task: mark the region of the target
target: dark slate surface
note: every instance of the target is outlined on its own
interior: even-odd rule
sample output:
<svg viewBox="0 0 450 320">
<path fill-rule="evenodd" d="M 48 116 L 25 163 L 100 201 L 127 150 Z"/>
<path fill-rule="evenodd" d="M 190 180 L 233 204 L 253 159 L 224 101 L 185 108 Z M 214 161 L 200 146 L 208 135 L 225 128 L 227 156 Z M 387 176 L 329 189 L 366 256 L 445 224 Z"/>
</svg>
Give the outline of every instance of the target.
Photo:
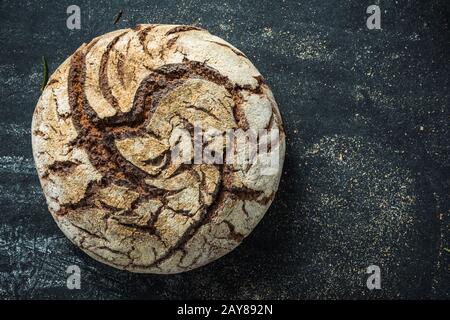
<svg viewBox="0 0 450 320">
<path fill-rule="evenodd" d="M 450 298 L 450 254 L 444 250 L 450 246 L 449 110 L 450 38 L 448 1 L 379 1 L 382 11 L 382 31 L 369 31 L 365 24 L 367 6 L 377 1 L 306 1 L 174 1 L 4 1 L 0 5 L 1 44 L 0 49 L 0 112 L 0 297 L 5 298 L 276 298 Z M 119 27 L 130 27 L 138 23 L 175 23 L 196 24 L 227 40 L 245 52 L 270 83 L 284 117 L 288 146 L 283 178 L 277 198 L 262 222 L 237 250 L 214 263 L 189 273 L 169 276 L 132 274 L 101 265 L 88 257 L 70 243 L 57 228 L 48 212 L 33 165 L 29 130 L 33 110 L 40 94 L 39 85 L 42 75 L 41 56 L 46 54 L 52 71 L 80 45 L 94 37 Z M 66 7 L 74 2 L 82 8 L 82 30 L 69 31 L 66 27 Z M 82 274 L 82 290 L 68 290 L 65 285 L 67 265 L 79 264 Z M 380 265 L 383 289 L 375 291 L 367 290 L 365 269 L 372 264 Z M 118 9 L 124 9 L 124 16 L 116 27 L 111 23 Z"/>
</svg>

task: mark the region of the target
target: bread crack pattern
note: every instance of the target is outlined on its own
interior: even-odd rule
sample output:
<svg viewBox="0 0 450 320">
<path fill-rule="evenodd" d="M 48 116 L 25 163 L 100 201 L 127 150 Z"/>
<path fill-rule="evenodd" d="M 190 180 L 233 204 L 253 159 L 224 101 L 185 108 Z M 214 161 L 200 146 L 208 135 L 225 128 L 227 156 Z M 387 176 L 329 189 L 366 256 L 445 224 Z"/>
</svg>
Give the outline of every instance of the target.
<svg viewBox="0 0 450 320">
<path fill-rule="evenodd" d="M 198 27 L 173 25 L 139 25 L 133 29 L 118 30 L 93 39 L 89 44 L 84 44 L 55 71 L 37 104 L 32 123 L 33 152 L 39 176 L 50 211 L 59 227 L 70 240 L 93 258 L 114 267 L 140 273 L 179 273 L 202 266 L 232 251 L 253 229 L 268 209 L 278 187 L 284 158 L 285 138 L 280 114 L 274 98 L 264 79 L 244 54 L 223 40 Z M 200 145 L 214 156 L 223 154 L 223 162 L 195 162 L 195 151 L 191 151 L 187 162 L 174 162 L 172 156 L 176 146 L 198 142 L 195 129 L 199 122 L 203 128 L 214 128 L 223 138 L 228 130 L 279 130 L 277 144 L 279 167 L 270 175 L 261 174 L 262 158 L 244 166 L 230 162 L 224 150 L 225 144 L 205 135 Z M 187 132 L 187 139 L 173 138 L 177 132 Z"/>
</svg>

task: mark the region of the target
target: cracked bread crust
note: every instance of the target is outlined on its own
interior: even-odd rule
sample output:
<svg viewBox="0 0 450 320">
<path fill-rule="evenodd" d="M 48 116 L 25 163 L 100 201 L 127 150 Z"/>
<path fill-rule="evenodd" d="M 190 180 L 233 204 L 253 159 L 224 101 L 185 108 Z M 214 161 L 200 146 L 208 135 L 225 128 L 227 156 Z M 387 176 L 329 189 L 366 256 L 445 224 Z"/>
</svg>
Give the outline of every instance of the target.
<svg viewBox="0 0 450 320">
<path fill-rule="evenodd" d="M 55 71 L 40 98 L 33 115 L 32 130 L 33 153 L 38 173 L 50 211 L 58 225 L 68 238 L 94 259 L 120 269 L 145 273 L 178 273 L 202 266 L 233 250 L 253 229 L 267 210 L 277 190 L 284 158 L 285 140 L 281 117 L 271 91 L 260 74 L 243 53 L 223 40 L 197 27 L 170 25 L 139 25 L 133 29 L 118 30 L 93 39 L 89 44 L 84 44 Z M 279 129 L 280 165 L 275 175 L 261 175 L 258 161 L 247 167 L 231 164 L 177 164 L 170 161 L 170 153 L 174 145 L 170 138 L 174 130 L 183 129 L 191 131 L 195 121 L 220 130 L 235 129 Z"/>
</svg>

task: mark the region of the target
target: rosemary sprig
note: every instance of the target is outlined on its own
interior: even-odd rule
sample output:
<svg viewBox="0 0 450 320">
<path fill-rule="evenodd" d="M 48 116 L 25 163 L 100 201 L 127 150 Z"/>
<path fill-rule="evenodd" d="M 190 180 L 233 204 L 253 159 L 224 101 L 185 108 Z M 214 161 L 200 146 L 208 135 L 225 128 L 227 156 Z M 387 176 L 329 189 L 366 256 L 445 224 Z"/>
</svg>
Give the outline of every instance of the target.
<svg viewBox="0 0 450 320">
<path fill-rule="evenodd" d="M 123 10 L 119 10 L 117 14 L 115 16 L 113 22 L 114 25 L 116 25 L 119 21 L 122 16 L 123 12 Z"/>
<path fill-rule="evenodd" d="M 48 75 L 48 64 L 45 56 L 42 56 L 43 70 L 43 79 L 41 83 L 41 90 L 42 92 L 45 88 L 47 84 L 49 76 Z"/>
</svg>

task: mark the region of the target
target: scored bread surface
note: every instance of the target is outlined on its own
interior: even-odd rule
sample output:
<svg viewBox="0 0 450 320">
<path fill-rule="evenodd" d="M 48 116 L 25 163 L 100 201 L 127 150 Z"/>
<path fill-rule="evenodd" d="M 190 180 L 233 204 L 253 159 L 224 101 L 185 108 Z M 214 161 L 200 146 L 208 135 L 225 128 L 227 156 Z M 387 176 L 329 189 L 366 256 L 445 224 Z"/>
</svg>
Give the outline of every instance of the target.
<svg viewBox="0 0 450 320">
<path fill-rule="evenodd" d="M 33 115 L 32 130 L 33 153 L 38 173 L 50 211 L 59 227 L 70 240 L 95 259 L 117 268 L 146 273 L 174 273 L 186 271 L 207 264 L 232 250 L 250 233 L 266 212 L 277 190 L 284 158 L 285 138 L 280 115 L 271 91 L 258 71 L 242 52 L 223 40 L 198 27 L 173 25 L 139 25 L 133 29 L 118 30 L 93 39 L 89 44 L 84 44 L 54 72 L 40 98 Z M 171 152 L 176 142 L 171 137 L 176 129 L 191 131 L 197 121 L 204 127 L 212 127 L 220 130 L 237 129 L 279 129 L 280 166 L 274 175 L 262 175 L 259 160 L 250 165 L 230 164 L 183 164 L 170 161 Z"/>
</svg>

